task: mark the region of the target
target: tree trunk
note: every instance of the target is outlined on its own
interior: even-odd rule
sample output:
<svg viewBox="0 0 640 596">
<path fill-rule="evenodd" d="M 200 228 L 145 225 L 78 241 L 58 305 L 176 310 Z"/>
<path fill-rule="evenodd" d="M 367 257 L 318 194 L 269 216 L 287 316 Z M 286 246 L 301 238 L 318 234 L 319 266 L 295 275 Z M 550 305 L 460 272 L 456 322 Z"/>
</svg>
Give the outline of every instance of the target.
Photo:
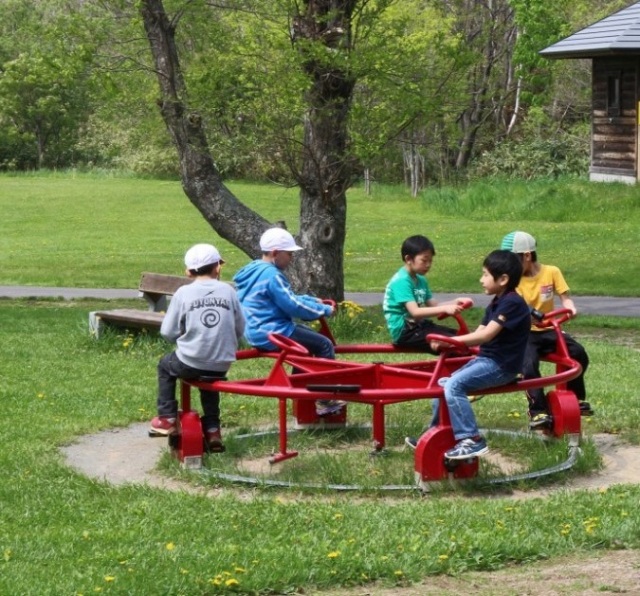
<svg viewBox="0 0 640 596">
<path fill-rule="evenodd" d="M 367 166 L 364 170 L 364 190 L 366 195 L 369 196 L 371 195 L 371 174 L 370 170 Z"/>
<path fill-rule="evenodd" d="M 468 47 L 476 47 L 482 59 L 469 74 L 468 85 L 469 106 L 460 114 L 459 121 L 461 132 L 455 164 L 457 171 L 466 168 L 473 154 L 478 136 L 485 122 L 503 108 L 504 97 L 509 94 L 501 90 L 498 96 L 493 74 L 494 68 L 499 65 L 501 58 L 512 51 L 514 26 L 513 21 L 513 9 L 506 0 L 489 0 L 482 3 L 468 2 L 466 17 L 461 32 Z"/>
<path fill-rule="evenodd" d="M 303 67 L 310 81 L 305 100 L 308 107 L 305 115 L 302 163 L 300 170 L 294 173 L 300 187 L 300 237 L 306 253 L 303 259 L 297 261 L 296 275 L 302 286 L 314 289 L 317 295 L 342 301 L 344 296 L 344 243 L 346 235 L 346 191 L 352 185 L 353 165 L 347 150 L 348 137 L 347 126 L 355 80 L 342 60 L 336 61 L 335 56 L 347 54 L 351 51 L 351 16 L 358 2 L 354 0 L 305 0 L 300 6 L 300 11 L 293 18 L 293 40 L 303 59 Z M 324 47 L 324 54 L 319 55 L 317 46 Z"/>
<path fill-rule="evenodd" d="M 139 5 L 155 66 L 160 88 L 159 106 L 164 121 L 177 149 L 180 164 L 181 180 L 184 191 L 189 199 L 218 234 L 242 250 L 253 259 L 260 255 L 258 238 L 264 230 L 270 226 L 269 222 L 247 207 L 236 198 L 224 184 L 212 158 L 199 114 L 189 110 L 186 100 L 186 92 L 175 41 L 175 25 L 169 21 L 161 0 L 145 0 Z"/>
<path fill-rule="evenodd" d="M 421 154 L 415 139 L 416 135 L 414 132 L 411 140 L 401 142 L 405 172 L 405 180 L 407 180 L 411 190 L 411 197 L 416 198 L 424 185 L 425 177 L 425 167 L 424 158 Z"/>
</svg>

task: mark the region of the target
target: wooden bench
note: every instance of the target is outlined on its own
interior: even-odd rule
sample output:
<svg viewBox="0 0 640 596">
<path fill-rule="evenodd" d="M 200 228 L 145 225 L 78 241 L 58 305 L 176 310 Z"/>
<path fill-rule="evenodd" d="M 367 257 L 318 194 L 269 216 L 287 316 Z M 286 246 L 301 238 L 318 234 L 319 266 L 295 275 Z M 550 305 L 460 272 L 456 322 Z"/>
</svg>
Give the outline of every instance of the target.
<svg viewBox="0 0 640 596">
<path fill-rule="evenodd" d="M 138 289 L 141 297 L 146 300 L 148 307 L 146 311 L 138 309 L 117 309 L 101 311 L 94 311 L 89 313 L 89 323 L 91 334 L 98 338 L 105 324 L 118 327 L 140 329 L 160 329 L 168 303 L 168 299 L 181 287 L 193 281 L 187 277 L 144 272 L 142 275 Z"/>
</svg>

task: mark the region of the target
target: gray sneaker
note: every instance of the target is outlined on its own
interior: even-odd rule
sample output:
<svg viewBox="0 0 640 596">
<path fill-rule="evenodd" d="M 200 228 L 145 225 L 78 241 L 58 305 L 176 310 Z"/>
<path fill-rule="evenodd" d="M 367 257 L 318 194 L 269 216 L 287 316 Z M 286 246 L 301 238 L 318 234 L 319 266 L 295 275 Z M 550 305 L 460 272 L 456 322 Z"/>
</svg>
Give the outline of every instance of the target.
<svg viewBox="0 0 640 596">
<path fill-rule="evenodd" d="M 316 412 L 317 416 L 322 417 L 334 415 L 342 412 L 346 405 L 346 402 L 337 400 L 329 400 L 327 401 L 320 401 L 316 402 Z"/>
<path fill-rule="evenodd" d="M 485 440 L 482 438 L 477 441 L 471 438 L 467 438 L 460 441 L 451 449 L 445 452 L 445 458 L 451 460 L 462 460 L 480 456 L 488 453 L 489 449 Z"/>
</svg>

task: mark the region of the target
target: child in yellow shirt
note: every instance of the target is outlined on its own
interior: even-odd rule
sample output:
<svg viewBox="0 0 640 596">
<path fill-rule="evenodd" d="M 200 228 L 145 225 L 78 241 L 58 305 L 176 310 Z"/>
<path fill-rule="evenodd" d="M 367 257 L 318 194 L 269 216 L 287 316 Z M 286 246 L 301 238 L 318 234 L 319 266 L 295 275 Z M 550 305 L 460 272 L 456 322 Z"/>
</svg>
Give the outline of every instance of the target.
<svg viewBox="0 0 640 596">
<path fill-rule="evenodd" d="M 517 290 L 531 308 L 546 314 L 554 310 L 554 297 L 559 296 L 562 307 L 570 310 L 573 316 L 577 316 L 577 309 L 569 294 L 569 287 L 558 267 L 539 263 L 537 259 L 537 245 L 534 237 L 524 231 L 515 231 L 506 235 L 502 241 L 501 248 L 518 254 L 523 264 L 523 274 Z M 540 378 L 540 357 L 556 351 L 557 338 L 554 329 L 542 329 L 532 325 L 525 356 L 523 373 L 525 379 Z M 570 357 L 581 363 L 582 371 L 580 375 L 567 383 L 567 389 L 573 392 L 579 401 L 581 414 L 585 416 L 592 415 L 593 411 L 586 399 L 584 376 L 589 364 L 589 359 L 584 347 L 568 334 L 563 333 Z M 551 422 L 546 395 L 543 388 L 527 390 L 531 428 L 542 428 L 550 426 Z"/>
</svg>

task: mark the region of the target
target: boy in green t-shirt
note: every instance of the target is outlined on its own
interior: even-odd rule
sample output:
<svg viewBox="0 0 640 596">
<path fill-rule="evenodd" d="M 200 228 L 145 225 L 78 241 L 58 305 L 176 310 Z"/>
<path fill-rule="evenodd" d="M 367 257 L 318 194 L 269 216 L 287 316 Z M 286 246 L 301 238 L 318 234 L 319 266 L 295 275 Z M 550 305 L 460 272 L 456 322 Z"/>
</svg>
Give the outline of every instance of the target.
<svg viewBox="0 0 640 596">
<path fill-rule="evenodd" d="M 433 297 L 425 275 L 430 269 L 436 252 L 433 244 L 426 236 L 414 235 L 404 241 L 401 248 L 401 256 L 404 264 L 391 279 L 386 287 L 383 304 L 384 315 L 394 346 L 415 349 L 436 354 L 425 339 L 430 332 L 454 337 L 456 329 L 436 324 L 428 318 L 443 314 L 454 315 L 460 312 L 464 305 L 471 302 L 470 298 L 459 298 L 439 304 Z"/>
</svg>

